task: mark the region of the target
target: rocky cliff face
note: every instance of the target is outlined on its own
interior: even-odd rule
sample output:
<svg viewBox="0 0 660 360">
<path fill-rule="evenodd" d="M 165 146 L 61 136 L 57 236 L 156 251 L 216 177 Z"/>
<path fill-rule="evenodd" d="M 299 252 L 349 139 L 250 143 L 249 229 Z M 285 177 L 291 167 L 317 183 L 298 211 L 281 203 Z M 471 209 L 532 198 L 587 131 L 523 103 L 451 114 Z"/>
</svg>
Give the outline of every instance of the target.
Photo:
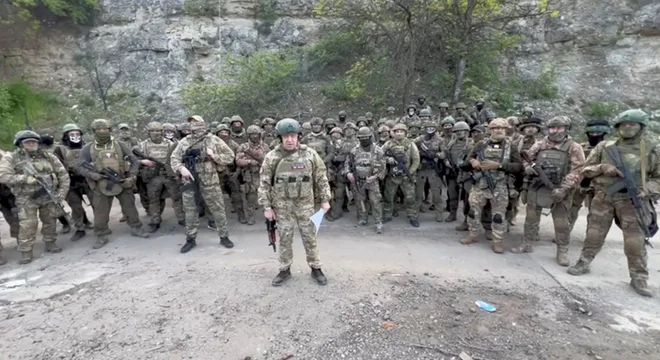
<svg viewBox="0 0 660 360">
<path fill-rule="evenodd" d="M 88 86 L 86 74 L 75 59 L 78 54 L 91 53 L 106 59 L 105 72 L 123 71 L 115 87 L 132 89 L 142 96 L 161 99 L 158 110 L 172 117 L 183 116 L 180 93 L 182 86 L 197 77 L 222 80 L 222 70 L 231 54 L 248 55 L 259 50 L 275 50 L 308 43 L 316 37 L 321 22 L 311 17 L 315 0 L 281 0 L 277 2 L 277 18 L 271 26 L 261 26 L 254 16 L 258 0 L 101 0 L 102 11 L 96 25 L 83 34 L 73 35 L 55 31 L 42 38 L 38 49 L 22 51 L 21 56 L 6 59 L 3 66 L 5 75 L 23 72 L 31 75 L 33 80 L 47 86 L 65 89 Z M 618 101 L 660 109 L 660 27 L 660 0 L 561 0 L 560 17 L 518 22 L 512 29 L 525 35 L 518 56 L 509 60 L 509 66 L 528 77 L 536 77 L 542 70 L 554 69 L 561 96 L 572 104 L 584 102 Z M 190 4 L 204 4 L 207 17 L 190 16 Z"/>
</svg>

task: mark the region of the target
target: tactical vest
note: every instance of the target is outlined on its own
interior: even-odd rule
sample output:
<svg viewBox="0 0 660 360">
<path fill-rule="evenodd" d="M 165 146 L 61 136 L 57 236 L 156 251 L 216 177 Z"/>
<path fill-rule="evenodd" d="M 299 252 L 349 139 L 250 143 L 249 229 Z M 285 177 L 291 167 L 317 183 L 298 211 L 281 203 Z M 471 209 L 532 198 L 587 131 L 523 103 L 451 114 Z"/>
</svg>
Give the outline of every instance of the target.
<svg viewBox="0 0 660 360">
<path fill-rule="evenodd" d="M 421 165 L 421 170 L 432 170 L 437 167 L 437 163 L 433 160 L 427 158 L 422 155 L 426 152 L 429 155 L 434 155 L 441 151 L 440 150 L 441 145 L 440 143 L 441 139 L 437 138 L 437 135 L 435 135 L 430 139 L 425 139 L 425 138 L 421 140 L 418 147 L 420 155 Z M 422 145 L 427 149 L 426 151 L 422 149 Z"/>
<path fill-rule="evenodd" d="M 641 146 L 641 142 L 634 144 L 627 144 L 623 145 L 614 140 L 606 142 L 605 146 L 616 146 L 623 164 L 627 167 L 635 183 L 638 188 L 642 186 Z M 606 188 L 618 182 L 622 181 L 621 178 L 615 177 L 600 176 L 592 179 L 592 184 L 595 185 Z M 652 163 L 649 162 L 650 156 L 655 146 L 656 145 L 645 142 L 646 154 L 647 173 L 649 170 L 648 166 Z M 615 163 L 603 149 L 601 156 L 601 164 L 609 164 L 615 166 Z"/>
<path fill-rule="evenodd" d="M 535 142 L 537 141 L 536 137 L 529 139 L 528 137 L 524 136 L 519 139 L 518 139 L 516 147 L 518 148 L 520 152 L 526 151 L 530 149 Z"/>
<path fill-rule="evenodd" d="M 244 143 L 248 141 L 248 139 L 247 132 L 244 130 L 242 130 L 242 132 L 238 134 L 236 134 L 230 131 L 230 138 L 235 141 L 239 145 Z"/>
<path fill-rule="evenodd" d="M 60 144 L 59 148 L 62 155 L 63 161 L 63 165 L 71 172 L 73 172 L 79 160 L 82 151 L 82 147 L 74 149 L 68 147 Z"/>
<path fill-rule="evenodd" d="M 453 163 L 457 165 L 461 162 L 463 162 L 464 158 L 467 154 L 468 143 L 469 143 L 467 138 L 461 140 L 455 139 L 451 140 L 447 146 L 449 155 Z"/>
<path fill-rule="evenodd" d="M 314 195 L 314 181 L 313 176 L 314 168 L 313 159 L 306 147 L 301 147 L 299 150 L 279 160 L 275 169 L 275 174 L 273 178 L 273 184 L 272 188 L 275 196 L 281 199 L 288 199 L 292 200 L 299 199 L 313 199 Z"/>
<path fill-rule="evenodd" d="M 543 170 L 550 181 L 557 187 L 562 183 L 564 178 L 569 172 L 571 164 L 569 152 L 574 140 L 568 140 L 563 143 L 559 149 L 545 149 L 538 152 L 535 161 Z M 552 190 L 543 185 L 543 183 L 538 177 L 534 177 L 530 184 L 528 192 L 528 201 L 542 208 L 550 208 L 554 205 L 554 201 L 551 196 Z M 572 201 L 572 195 L 562 201 L 568 204 Z"/>
<path fill-rule="evenodd" d="M 323 133 L 316 134 L 312 133 L 308 136 L 307 144 L 306 145 L 310 148 L 316 151 L 321 158 L 325 160 L 326 154 L 326 149 L 328 141 Z"/>
<path fill-rule="evenodd" d="M 410 167 L 409 160 L 409 149 L 412 143 L 407 139 L 405 139 L 400 142 L 394 140 L 390 140 L 392 145 L 388 148 L 387 152 L 401 156 L 407 160 L 406 166 Z M 405 169 L 401 168 L 397 165 L 390 165 L 389 172 L 392 177 L 397 178 L 406 176 L 406 172 Z"/>
<path fill-rule="evenodd" d="M 98 172 L 100 172 L 104 169 L 109 169 L 113 171 L 123 178 L 127 171 L 127 167 L 131 165 L 124 159 L 125 155 L 118 141 L 110 140 L 106 145 L 98 146 L 95 142 L 90 145 L 90 157 L 94 163 Z M 105 196 L 115 196 L 120 194 L 124 189 L 118 184 L 111 184 L 110 188 L 108 185 L 109 180 L 105 179 L 100 179 L 95 185 L 91 185 L 91 189 L 98 188 Z"/>
<path fill-rule="evenodd" d="M 169 160 L 168 156 L 173 145 L 174 144 L 166 139 L 163 139 L 160 143 L 156 144 L 152 140 L 148 140 L 143 143 L 143 148 L 145 155 L 149 156 L 163 163 L 167 164 Z M 165 175 L 166 169 L 160 168 L 161 173 L 159 174 L 156 173 L 156 167 L 141 167 L 141 174 L 142 178 L 146 181 L 150 180 L 157 176 L 161 175 Z"/>
<path fill-rule="evenodd" d="M 27 163 L 31 163 L 38 175 L 40 175 L 45 179 L 46 183 L 54 189 L 58 186 L 57 178 L 54 173 L 54 167 L 51 159 L 47 151 L 39 150 L 33 158 L 23 151 L 19 150 L 13 154 L 14 172 L 18 175 L 27 175 L 25 171 L 25 167 Z M 28 185 L 23 183 L 9 186 L 12 193 L 16 196 L 31 196 L 41 190 L 41 186 L 37 184 Z"/>
<path fill-rule="evenodd" d="M 354 156 L 355 176 L 361 179 L 365 179 L 368 177 L 372 176 L 372 170 L 375 159 L 375 146 L 372 146 L 370 151 L 365 151 L 361 148 L 357 151 Z"/>
<path fill-rule="evenodd" d="M 593 149 L 595 148 L 588 143 L 582 143 L 581 146 L 583 150 L 585 157 L 585 159 L 588 158 L 588 157 Z"/>
<path fill-rule="evenodd" d="M 250 165 L 241 169 L 241 174 L 245 183 L 252 184 L 258 186 L 260 179 L 260 174 L 259 176 L 261 165 Z M 263 159 L 265 150 L 264 148 L 264 144 L 261 143 L 257 144 L 247 143 L 250 145 L 246 150 L 247 157 L 253 160 L 260 161 L 256 159 L 258 158 Z M 254 158 L 251 154 L 255 154 Z"/>
<path fill-rule="evenodd" d="M 508 163 L 510 157 L 511 147 L 510 143 L 506 141 L 499 143 L 493 143 L 488 141 L 487 145 L 484 150 L 484 160 L 489 160 L 503 164 Z M 496 170 L 489 170 L 488 173 L 494 182 L 496 183 L 507 179 L 507 175 L 505 172 Z M 479 188 L 484 189 L 488 189 L 488 182 L 486 178 L 482 176 L 479 181 Z"/>
</svg>

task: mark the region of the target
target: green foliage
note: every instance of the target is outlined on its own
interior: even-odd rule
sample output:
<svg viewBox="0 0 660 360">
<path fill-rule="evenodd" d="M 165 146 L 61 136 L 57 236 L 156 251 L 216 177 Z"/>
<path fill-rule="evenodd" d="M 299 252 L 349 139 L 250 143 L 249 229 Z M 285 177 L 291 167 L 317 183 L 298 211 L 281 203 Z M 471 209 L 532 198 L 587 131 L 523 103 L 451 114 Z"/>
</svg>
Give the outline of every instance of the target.
<svg viewBox="0 0 660 360">
<path fill-rule="evenodd" d="M 9 5 L 13 7 L 7 11 L 7 17 L 2 19 L 3 25 L 10 25 L 19 20 L 27 22 L 31 25 L 31 34 L 25 35 L 35 35 L 39 27 L 39 22 L 35 17 L 35 10 L 39 8 L 46 8 L 53 14 L 62 18 L 70 19 L 76 24 L 84 24 L 88 22 L 94 13 L 99 7 L 98 0 L 10 0 Z"/>
<path fill-rule="evenodd" d="M 591 103 L 587 103 L 585 106 L 584 112 L 586 116 L 594 118 L 599 118 L 608 119 L 613 118 L 616 114 L 619 108 L 618 104 L 614 103 L 598 102 Z"/>
<path fill-rule="evenodd" d="M 216 0 L 184 0 L 184 9 L 185 13 L 191 16 L 202 17 L 209 16 L 207 17 L 218 16 L 219 14 L 219 7 L 220 3 Z"/>
<path fill-rule="evenodd" d="M 366 53 L 366 43 L 356 31 L 346 31 L 327 34 L 317 42 L 308 48 L 307 55 L 311 72 L 316 74 L 327 71 L 348 70 L 351 66 L 353 61 Z"/>
<path fill-rule="evenodd" d="M 350 102 L 354 100 L 354 96 L 351 92 L 346 80 L 344 78 L 340 78 L 327 85 L 322 88 L 321 92 L 325 97 L 338 102 Z"/>
<path fill-rule="evenodd" d="M 274 22 L 278 17 L 276 12 L 277 0 L 257 0 L 256 11 L 256 18 L 263 21 L 268 22 Z"/>
</svg>

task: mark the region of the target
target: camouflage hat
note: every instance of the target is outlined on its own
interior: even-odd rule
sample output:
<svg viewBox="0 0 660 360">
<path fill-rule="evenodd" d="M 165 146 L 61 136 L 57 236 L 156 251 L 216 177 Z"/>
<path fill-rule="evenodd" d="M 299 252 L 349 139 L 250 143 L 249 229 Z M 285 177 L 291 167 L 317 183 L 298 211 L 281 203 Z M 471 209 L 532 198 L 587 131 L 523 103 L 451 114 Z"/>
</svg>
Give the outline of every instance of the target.
<svg viewBox="0 0 660 360">
<path fill-rule="evenodd" d="M 95 130 L 103 128 L 106 129 L 110 129 L 112 128 L 109 121 L 105 119 L 96 119 L 94 120 L 93 120 L 90 126 L 92 130 Z"/>
<path fill-rule="evenodd" d="M 78 125 L 73 123 L 69 123 L 69 124 L 64 125 L 62 129 L 63 134 L 68 132 L 76 130 L 81 132 L 82 135 L 82 131 Z"/>
<path fill-rule="evenodd" d="M 384 126 L 380 126 L 377 131 L 379 132 L 377 133 L 388 132 L 389 134 L 390 128 L 388 126 L 382 125 Z"/>
<path fill-rule="evenodd" d="M 223 124 L 229 124 L 231 123 L 231 119 L 228 117 L 223 117 L 222 121 L 220 122 Z"/>
<path fill-rule="evenodd" d="M 352 122 L 347 122 L 344 127 L 347 129 L 352 129 L 356 131 L 358 130 L 358 128 L 356 124 Z"/>
<path fill-rule="evenodd" d="M 463 109 L 463 110 L 467 108 L 465 104 L 462 102 L 460 102 L 455 105 L 455 109 Z"/>
<path fill-rule="evenodd" d="M 643 126 L 648 126 L 649 118 L 648 114 L 640 109 L 630 109 L 632 110 L 627 110 L 621 113 L 615 118 L 613 126 L 616 128 L 622 123 L 638 123 Z"/>
<path fill-rule="evenodd" d="M 340 127 L 336 127 L 331 130 L 330 129 L 330 134 L 339 133 L 343 135 L 343 129 L 340 128 Z"/>
<path fill-rule="evenodd" d="M 205 123 L 205 121 L 201 116 L 197 115 L 193 115 L 189 117 L 188 116 L 187 121 L 188 123 L 193 122 L 198 122 Z"/>
<path fill-rule="evenodd" d="M 312 126 L 311 122 L 305 122 L 301 125 L 302 127 L 302 129 L 308 130 L 312 130 Z"/>
<path fill-rule="evenodd" d="M 155 121 L 147 124 L 146 129 L 146 131 L 150 132 L 153 131 L 162 131 L 163 129 L 163 125 L 159 122 L 155 122 Z"/>
<path fill-rule="evenodd" d="M 37 141 L 40 141 L 41 138 L 39 134 L 31 130 L 21 130 L 16 133 L 14 139 L 14 144 L 15 146 L 19 146 L 21 142 L 25 140 L 30 139 Z"/>
<path fill-rule="evenodd" d="M 434 121 L 430 119 L 427 119 L 427 120 L 423 122 L 423 127 L 428 128 L 430 127 L 437 128 L 437 123 Z"/>
<path fill-rule="evenodd" d="M 453 132 L 462 131 L 469 131 L 470 129 L 469 125 L 464 121 L 458 121 L 454 126 L 452 130 Z"/>
<path fill-rule="evenodd" d="M 445 102 L 441 102 L 438 107 L 441 108 L 449 108 L 449 104 Z"/>
<path fill-rule="evenodd" d="M 548 127 L 565 127 L 569 128 L 571 125 L 571 121 L 569 117 L 565 116 L 556 116 L 548 121 L 547 124 Z"/>
<path fill-rule="evenodd" d="M 441 122 L 441 124 L 442 126 L 450 124 L 450 125 L 454 125 L 455 123 L 455 119 L 451 116 L 446 116 Z"/>
<path fill-rule="evenodd" d="M 116 127 L 120 130 L 126 129 L 130 129 L 130 126 L 126 123 L 121 123 Z"/>
<path fill-rule="evenodd" d="M 593 133 L 591 132 L 600 133 L 610 133 L 611 129 L 609 124 L 607 120 L 601 119 L 595 119 L 588 122 L 587 123 L 585 129 L 585 133 Z"/>
<path fill-rule="evenodd" d="M 408 129 L 406 125 L 402 123 L 399 123 L 395 125 L 391 128 L 391 131 L 401 130 L 408 131 Z"/>
<path fill-rule="evenodd" d="M 228 131 L 229 133 L 230 129 L 229 126 L 227 124 L 221 123 L 215 128 L 215 132 L 214 133 L 216 134 L 221 131 Z"/>
<path fill-rule="evenodd" d="M 343 117 L 347 116 L 347 115 L 346 111 L 342 110 L 338 112 L 338 116 L 340 117 L 344 116 Z"/>
<path fill-rule="evenodd" d="M 230 120 L 230 124 L 233 124 L 235 122 L 240 122 L 242 126 L 244 123 L 243 119 L 238 115 L 233 115 Z"/>
<path fill-rule="evenodd" d="M 163 126 L 163 131 L 176 131 L 176 126 L 170 123 L 164 123 Z"/>
<path fill-rule="evenodd" d="M 495 118 L 488 124 L 488 128 L 490 129 L 499 128 L 509 128 L 509 124 L 507 120 L 503 118 Z"/>
<path fill-rule="evenodd" d="M 364 126 L 360 128 L 357 133 L 357 137 L 358 139 L 365 138 L 371 138 L 373 134 L 372 135 L 372 130 L 368 127 Z"/>
<path fill-rule="evenodd" d="M 267 124 L 274 125 L 277 123 L 273 118 L 267 117 L 262 120 L 262 126 Z"/>
<path fill-rule="evenodd" d="M 295 120 L 290 118 L 286 118 L 279 121 L 276 126 L 276 131 L 279 136 L 296 133 L 297 134 L 301 132 L 301 125 Z"/>
<path fill-rule="evenodd" d="M 258 125 L 250 125 L 247 129 L 246 131 L 248 135 L 255 134 L 261 134 L 262 130 Z"/>
<path fill-rule="evenodd" d="M 311 125 L 320 125 L 322 126 L 324 122 L 322 118 L 318 117 L 313 117 L 310 122 L 311 122 Z"/>
<path fill-rule="evenodd" d="M 326 119 L 324 124 L 327 126 L 328 125 L 335 125 L 336 127 L 337 123 L 337 120 L 336 120 L 332 118 L 327 118 L 329 119 Z"/>
</svg>

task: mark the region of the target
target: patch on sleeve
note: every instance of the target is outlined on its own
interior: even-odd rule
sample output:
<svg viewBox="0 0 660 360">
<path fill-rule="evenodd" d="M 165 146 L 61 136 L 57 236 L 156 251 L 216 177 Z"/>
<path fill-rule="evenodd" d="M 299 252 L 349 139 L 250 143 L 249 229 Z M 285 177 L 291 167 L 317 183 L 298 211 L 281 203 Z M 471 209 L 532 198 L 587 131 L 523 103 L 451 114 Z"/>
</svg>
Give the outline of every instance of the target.
<svg viewBox="0 0 660 360">
<path fill-rule="evenodd" d="M 292 163 L 291 168 L 294 170 L 301 170 L 306 169 L 306 164 L 303 162 L 295 162 L 297 163 Z"/>
</svg>

